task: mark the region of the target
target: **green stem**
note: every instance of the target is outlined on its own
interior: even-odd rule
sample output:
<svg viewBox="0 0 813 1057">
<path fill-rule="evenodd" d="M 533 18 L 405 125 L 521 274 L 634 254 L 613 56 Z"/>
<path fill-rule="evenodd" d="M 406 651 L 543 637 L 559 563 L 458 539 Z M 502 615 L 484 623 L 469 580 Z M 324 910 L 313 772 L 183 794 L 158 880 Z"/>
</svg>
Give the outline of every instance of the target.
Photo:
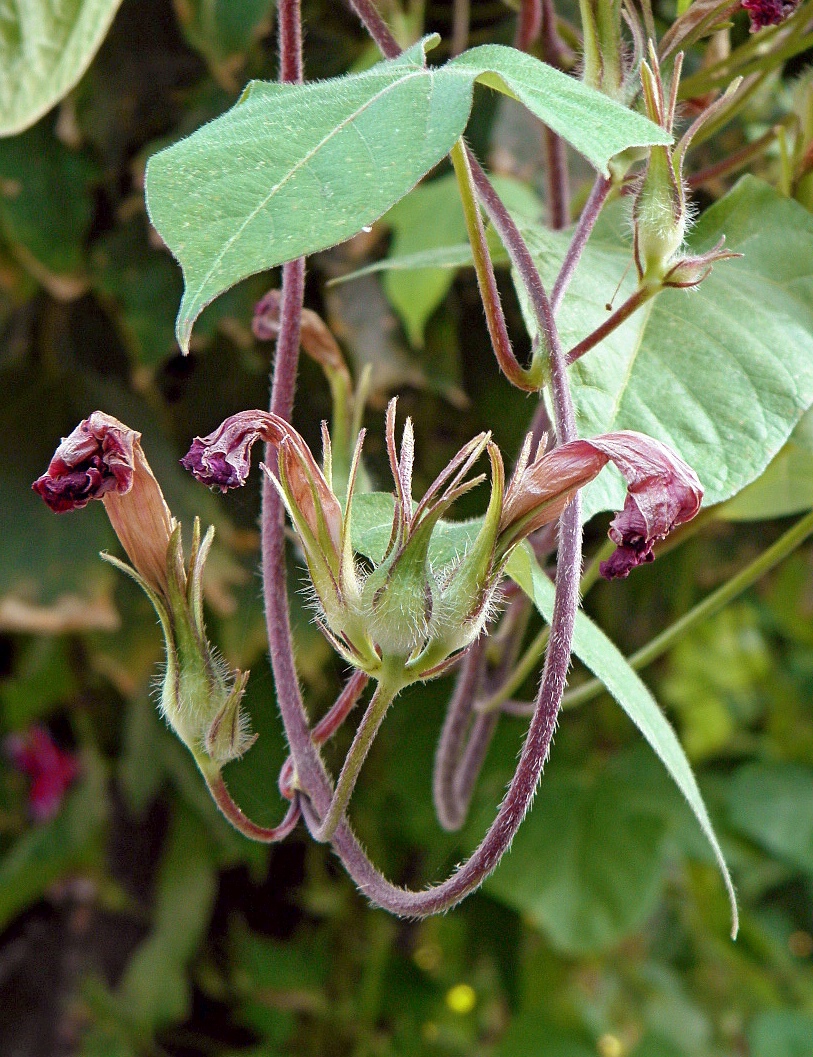
<svg viewBox="0 0 813 1057">
<path fill-rule="evenodd" d="M 332 798 L 327 811 L 319 826 L 311 831 L 315 840 L 326 842 L 330 841 L 343 818 L 356 784 L 359 774 L 380 726 L 390 705 L 399 692 L 403 685 L 401 681 L 383 679 L 379 682 L 362 719 L 344 763 Z"/>
<path fill-rule="evenodd" d="M 783 560 L 813 533 L 813 510 L 801 519 L 753 562 L 634 654 L 627 661 L 634 670 L 642 669 L 666 652 L 680 639 L 704 620 L 715 614 Z M 576 707 L 598 696 L 605 688 L 599 679 L 593 679 L 566 693 L 563 701 L 564 707 Z"/>
<path fill-rule="evenodd" d="M 462 140 L 459 140 L 449 153 L 456 175 L 477 278 L 493 348 L 500 368 L 511 383 L 524 390 L 536 392 L 544 382 L 540 372 L 528 371 L 519 364 L 512 348 L 498 292 L 494 270 L 488 247 L 471 171 Z"/>
</svg>

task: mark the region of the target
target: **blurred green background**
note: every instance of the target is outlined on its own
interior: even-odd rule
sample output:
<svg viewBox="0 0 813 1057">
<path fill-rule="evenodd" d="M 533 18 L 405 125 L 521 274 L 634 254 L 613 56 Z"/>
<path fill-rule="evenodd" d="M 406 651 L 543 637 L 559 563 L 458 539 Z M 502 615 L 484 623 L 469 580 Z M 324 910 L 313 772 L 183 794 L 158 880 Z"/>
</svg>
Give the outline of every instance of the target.
<svg viewBox="0 0 813 1057">
<path fill-rule="evenodd" d="M 272 4 L 264 0 L 124 0 L 101 50 L 74 92 L 29 131 L 0 141 L 0 732 L 7 736 L 44 723 L 59 746 L 77 755 L 81 772 L 56 817 L 35 825 L 27 814 L 27 780 L 5 757 L 0 768 L 0 1052 L 17 1057 L 272 1057 L 278 1055 L 553 1057 L 811 1057 L 813 1051 L 813 551 L 809 544 L 648 670 L 646 679 L 676 726 L 696 771 L 738 888 L 743 929 L 731 943 L 725 891 L 696 822 L 637 731 L 607 696 L 564 715 L 537 800 L 505 862 L 483 890 L 446 916 L 412 924 L 370 909 L 328 851 L 300 830 L 273 849 L 252 845 L 222 822 L 184 749 L 165 729 L 152 699 L 162 642 L 146 598 L 96 558 L 100 549 L 117 547 L 100 508 L 70 519 L 52 516 L 30 490 L 61 437 L 98 406 L 137 428 L 173 511 L 188 527 L 196 513 L 219 530 L 207 588 L 209 632 L 232 665 L 253 669 L 246 702 L 260 741 L 227 775 L 234 796 L 259 823 L 274 824 L 283 815 L 275 778 L 286 754 L 267 659 L 258 580 L 257 483 L 222 501 L 195 484 L 176 464 L 194 434 L 205 434 L 232 411 L 266 405 L 271 346 L 251 337 L 251 308 L 276 277 L 255 277 L 223 296 L 201 317 L 189 358 L 179 356 L 172 329 L 182 289 L 181 273 L 146 223 L 142 183 L 146 157 L 231 106 L 246 79 L 277 74 Z M 307 303 L 326 317 L 356 372 L 372 364 L 367 468 L 380 487 L 388 488 L 382 441 L 383 406 L 393 392 L 416 422 L 418 493 L 473 432 L 489 427 L 509 459 L 518 448 L 534 405 L 502 381 L 493 362 L 472 275 L 462 271 L 424 327 L 414 313 L 416 292 L 402 289 L 399 319 L 376 276 L 329 288 L 326 280 L 384 253 L 392 229 L 408 253 L 409 215 L 311 261 Z M 503 719 L 463 833 L 443 834 L 431 806 L 431 765 L 451 681 L 406 692 L 386 721 L 353 799 L 352 818 L 373 859 L 402 884 L 420 886 L 445 875 L 478 841 L 512 772 L 526 724 Z M 585 605 L 626 654 L 632 652 L 753 558 L 788 526 L 781 521 L 715 523 L 626 582 L 598 585 Z M 339 2 L 305 0 L 307 74 L 324 78 L 373 60 L 365 35 Z M 291 570 L 298 658 L 311 715 L 325 711 L 346 673 L 308 617 L 298 571 Z M 511 132 L 493 101 L 484 100 L 469 131 L 474 147 L 516 151 L 514 171 L 534 180 L 534 152 Z M 331 398 L 318 366 L 302 361 L 296 425 L 314 443 Z M 501 1 L 472 3 L 472 42 L 511 42 L 515 15 Z M 805 63 L 802 55 L 744 119 L 765 126 Z M 426 26 L 448 35 L 453 3 L 427 3 Z M 502 289 L 519 348 L 528 346 L 507 276 Z M 800 435 L 795 473 L 810 486 L 812 446 Z M 588 547 L 601 543 L 607 517 L 588 526 Z M 327 755 L 334 767 L 349 742 L 346 731 Z"/>
</svg>

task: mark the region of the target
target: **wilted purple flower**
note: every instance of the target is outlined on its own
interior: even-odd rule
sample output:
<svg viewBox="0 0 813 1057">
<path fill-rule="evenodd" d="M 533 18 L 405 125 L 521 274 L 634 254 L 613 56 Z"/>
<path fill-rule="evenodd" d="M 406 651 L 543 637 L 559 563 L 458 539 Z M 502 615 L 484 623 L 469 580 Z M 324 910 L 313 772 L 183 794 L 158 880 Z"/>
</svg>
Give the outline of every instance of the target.
<svg viewBox="0 0 813 1057">
<path fill-rule="evenodd" d="M 779 24 L 787 19 L 798 7 L 800 0 L 742 0 L 742 6 L 748 13 L 750 20 L 750 29 L 752 33 L 766 27 Z"/>
<path fill-rule="evenodd" d="M 229 671 L 206 639 L 202 606 L 202 571 L 214 535 L 212 528 L 201 541 L 199 522 L 195 521 L 189 567 L 184 562 L 180 525 L 173 518 L 141 447 L 139 433 L 99 410 L 83 421 L 59 446 L 46 471 L 32 486 L 51 508 L 60 513 L 85 507 L 91 499 L 101 499 L 132 567 L 105 554 L 106 559 L 136 580 L 148 595 L 159 617 L 166 645 L 166 666 L 161 695 L 161 708 L 173 729 L 193 754 L 202 771 L 210 778 L 224 762 L 241 755 L 254 742 L 240 706 L 249 673 Z"/>
</svg>

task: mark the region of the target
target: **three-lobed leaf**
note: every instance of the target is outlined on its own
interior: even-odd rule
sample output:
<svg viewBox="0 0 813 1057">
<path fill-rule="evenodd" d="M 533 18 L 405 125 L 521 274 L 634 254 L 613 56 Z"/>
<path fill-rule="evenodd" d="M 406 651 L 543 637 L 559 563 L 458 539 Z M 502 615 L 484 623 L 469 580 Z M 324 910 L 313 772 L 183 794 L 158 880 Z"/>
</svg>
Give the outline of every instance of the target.
<svg viewBox="0 0 813 1057">
<path fill-rule="evenodd" d="M 146 180 L 147 204 L 153 223 L 183 267 L 186 288 L 177 323 L 178 342 L 186 351 L 193 323 L 204 306 L 243 277 L 336 244 L 377 220 L 446 155 L 464 131 L 471 110 L 475 80 L 484 80 L 519 99 L 605 172 L 611 157 L 628 146 L 664 142 L 670 137 L 646 119 L 544 64 L 509 48 L 490 46 L 474 50 L 441 67 L 427 68 L 424 51 L 438 41 L 436 37 L 424 40 L 395 59 L 382 62 L 362 73 L 304 85 L 252 82 L 234 108 L 184 140 L 158 153 L 149 162 Z"/>
</svg>

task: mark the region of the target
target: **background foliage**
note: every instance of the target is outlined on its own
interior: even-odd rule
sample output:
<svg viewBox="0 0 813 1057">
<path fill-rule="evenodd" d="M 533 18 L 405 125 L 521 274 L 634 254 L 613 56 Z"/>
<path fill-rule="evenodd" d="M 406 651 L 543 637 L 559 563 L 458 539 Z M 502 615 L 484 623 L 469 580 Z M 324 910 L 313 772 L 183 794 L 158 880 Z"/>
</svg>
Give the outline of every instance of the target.
<svg viewBox="0 0 813 1057">
<path fill-rule="evenodd" d="M 0 1033 L 15 1054 L 147 1055 L 478 1054 L 500 1057 L 809 1057 L 813 1052 L 813 551 L 804 546 L 733 604 L 698 627 L 646 672 L 646 680 L 673 720 L 693 765 L 738 887 L 743 927 L 737 944 L 729 942 L 725 892 L 697 823 L 632 724 L 606 694 L 565 714 L 538 798 L 509 855 L 485 889 L 445 917 L 414 925 L 369 909 L 327 851 L 299 833 L 271 851 L 251 845 L 223 824 L 183 748 L 165 730 L 149 698 L 161 641 L 146 599 L 97 560 L 98 549 L 115 547 L 101 510 L 87 510 L 80 522 L 53 517 L 29 490 L 60 437 L 97 406 L 137 427 L 173 510 L 188 525 L 196 512 L 219 528 L 207 587 L 210 631 L 232 665 L 253 668 L 247 701 L 260 741 L 227 776 L 236 798 L 262 824 L 281 817 L 272 783 L 285 754 L 265 652 L 257 566 L 257 493 L 249 488 L 221 503 L 176 466 L 189 441 L 241 408 L 265 406 L 271 346 L 251 337 L 251 308 L 272 282 L 268 275 L 248 279 L 212 303 L 195 326 L 190 356 L 180 357 L 172 329 L 183 290 L 180 272 L 147 223 L 142 190 L 146 157 L 229 109 L 248 78 L 276 76 L 275 40 L 269 0 L 124 0 L 100 49 L 72 93 L 27 131 L 0 141 L 0 387 L 3 403 L 0 437 L 0 722 L 6 735 L 42 722 L 80 760 L 81 774 L 56 818 L 36 826 L 26 816 L 26 780 L 5 761 L 0 766 Z M 327 283 L 383 256 L 440 250 L 453 262 L 466 235 L 461 216 L 445 206 L 448 177 L 443 170 L 371 230 L 311 260 L 307 301 L 327 318 L 357 371 L 370 364 L 368 470 L 386 489 L 382 406 L 395 389 L 416 424 L 419 481 L 425 484 L 472 433 L 489 427 L 507 454 L 517 451 L 533 405 L 503 382 L 493 362 L 472 274 L 436 266 Z M 696 198 L 704 213 L 693 236 L 705 249 L 722 229 L 736 248 L 740 227 L 749 237 L 745 261 L 721 265 L 688 304 L 695 325 L 721 334 L 717 355 L 741 364 L 744 390 L 781 350 L 790 377 L 719 441 L 743 476 L 720 483 L 717 500 L 733 495 L 783 443 L 774 421 L 811 403 L 811 201 L 803 179 L 790 188 L 776 147 L 754 161 L 754 174 L 716 206 L 735 178 L 704 182 Z M 503 720 L 463 833 L 442 834 L 430 806 L 431 762 L 450 683 L 409 690 L 388 718 L 353 801 L 353 818 L 372 857 L 402 882 L 419 885 L 442 875 L 476 843 L 511 773 L 525 725 Z M 813 508 L 813 446 L 808 415 L 760 478 L 683 545 L 624 582 L 595 587 L 585 608 L 628 655 L 750 561 L 789 526 L 774 518 Z M 543 212 L 536 132 L 520 112 L 479 89 L 469 142 L 503 174 L 509 205 L 532 222 Z M 637 326 L 639 355 L 624 391 L 591 400 L 591 356 L 621 356 L 614 339 L 580 363 L 576 381 L 581 417 L 597 428 L 624 428 L 624 408 L 692 339 L 674 324 L 669 291 Z M 809 88 L 808 53 L 770 70 L 736 120 L 692 157 L 698 170 L 785 120 Z M 376 54 L 346 8 L 329 0 L 305 0 L 307 76 L 321 79 L 370 65 Z M 332 698 L 344 672 L 302 607 L 295 615 L 301 676 L 314 715 Z M 298 427 L 313 442 L 331 404 L 318 366 L 302 364 Z M 511 43 L 516 18 L 505 4 L 480 0 L 471 9 L 472 43 Z M 562 328 L 576 340 L 602 317 L 608 292 L 580 288 Z M 588 251 L 612 288 L 623 270 L 611 212 Z M 717 404 L 743 395 L 715 387 L 715 359 L 685 362 L 699 398 Z M 452 3 L 427 3 L 424 30 L 449 35 Z M 519 346 L 525 339 L 520 306 L 504 272 L 503 292 Z M 537 226 L 535 249 L 548 269 L 559 238 Z M 590 500 L 597 511 L 613 500 L 613 481 Z M 587 528 L 592 550 L 602 539 L 606 516 Z M 747 20 L 737 14 L 731 39 L 747 41 Z M 703 316 L 711 299 L 731 317 Z M 675 14 L 665 3 L 656 12 L 664 28 Z"/>
</svg>

